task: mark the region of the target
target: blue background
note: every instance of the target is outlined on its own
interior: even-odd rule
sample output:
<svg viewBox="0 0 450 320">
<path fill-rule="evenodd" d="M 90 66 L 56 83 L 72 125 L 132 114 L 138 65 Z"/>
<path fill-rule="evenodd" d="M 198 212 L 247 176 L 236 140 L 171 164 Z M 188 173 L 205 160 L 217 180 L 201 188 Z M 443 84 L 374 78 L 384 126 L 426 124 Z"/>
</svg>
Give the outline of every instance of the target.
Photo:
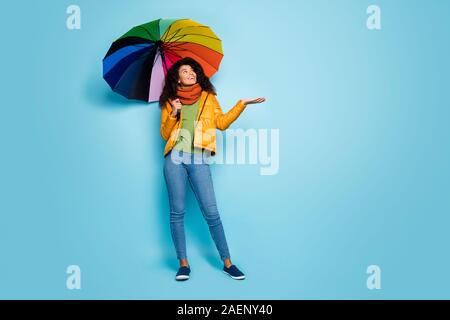
<svg viewBox="0 0 450 320">
<path fill-rule="evenodd" d="M 1 106 L 0 213 L 0 298 L 81 299 L 137 298 L 142 299 L 251 299 L 338 299 L 450 298 L 449 219 L 450 204 L 449 63 L 450 2 L 442 0 L 426 1 L 324 1 L 143 1 L 53 1 L 11 1 L 2 4 Z M 192 192 L 189 190 L 186 221 L 188 252 L 193 270 L 191 280 L 180 284 L 174 281 L 177 264 L 168 226 L 168 201 L 162 171 L 163 141 L 159 134 L 160 111 L 157 105 L 129 101 L 112 92 L 102 77 L 102 60 L 112 41 L 133 26 L 159 18 L 189 18 L 212 27 L 222 40 L 225 55 L 219 73 L 212 78 L 223 110 L 229 110 L 239 98 L 266 97 L 266 103 L 249 106 L 231 128 L 280 129 L 280 167 L 277 175 L 261 176 L 258 165 L 214 165 L 212 169 L 217 200 L 234 262 L 247 273 L 246 281 L 234 281 L 220 272 L 221 263 Z M 381 7 L 382 30 L 373 31 L 366 29 L 367 7 L 373 3 Z M 66 289 L 66 266 L 79 265 L 82 271 L 82 290 Z M 382 269 L 381 290 L 366 289 L 366 268 L 374 263 Z M 66 29 L 66 8 L 72 3 L 81 7 L 81 30 Z"/>
</svg>

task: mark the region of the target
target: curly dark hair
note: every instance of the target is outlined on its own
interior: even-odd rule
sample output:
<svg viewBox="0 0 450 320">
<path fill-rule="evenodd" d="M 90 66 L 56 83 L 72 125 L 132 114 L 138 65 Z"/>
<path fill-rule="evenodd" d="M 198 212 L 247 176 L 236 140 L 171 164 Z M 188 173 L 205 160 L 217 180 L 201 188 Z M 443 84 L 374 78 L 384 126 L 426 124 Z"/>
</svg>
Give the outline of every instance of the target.
<svg viewBox="0 0 450 320">
<path fill-rule="evenodd" d="M 165 84 L 161 95 L 159 100 L 159 104 L 160 108 L 170 99 L 176 99 L 177 86 L 179 78 L 178 72 L 179 68 L 183 65 L 190 65 L 196 74 L 197 78 L 197 82 L 202 88 L 202 90 L 210 92 L 216 95 L 216 91 L 209 79 L 204 73 L 202 66 L 194 59 L 189 57 L 186 57 L 179 60 L 174 64 L 171 67 L 168 71 L 165 80 Z"/>
</svg>

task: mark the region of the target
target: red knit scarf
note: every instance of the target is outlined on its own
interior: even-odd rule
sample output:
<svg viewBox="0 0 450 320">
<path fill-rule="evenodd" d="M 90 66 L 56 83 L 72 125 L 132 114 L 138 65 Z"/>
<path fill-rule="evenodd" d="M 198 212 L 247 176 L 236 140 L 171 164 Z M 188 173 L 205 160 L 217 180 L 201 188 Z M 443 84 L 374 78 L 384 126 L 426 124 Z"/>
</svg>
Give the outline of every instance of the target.
<svg viewBox="0 0 450 320">
<path fill-rule="evenodd" d="M 189 105 L 195 103 L 200 97 L 202 92 L 202 88 L 199 83 L 189 86 L 185 87 L 181 87 L 179 84 L 177 87 L 177 91 L 176 95 L 180 100 L 182 104 Z"/>
</svg>

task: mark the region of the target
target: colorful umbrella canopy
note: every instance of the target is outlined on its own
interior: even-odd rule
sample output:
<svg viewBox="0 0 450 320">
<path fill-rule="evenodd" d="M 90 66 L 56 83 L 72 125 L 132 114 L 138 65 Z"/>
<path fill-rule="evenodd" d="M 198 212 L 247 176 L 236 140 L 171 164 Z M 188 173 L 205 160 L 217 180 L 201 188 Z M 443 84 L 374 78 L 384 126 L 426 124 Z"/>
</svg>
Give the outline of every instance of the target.
<svg viewBox="0 0 450 320">
<path fill-rule="evenodd" d="M 149 102 L 158 101 L 163 89 L 165 76 L 172 65 L 177 61 L 185 57 L 190 57 L 196 60 L 202 67 L 206 75 L 210 77 L 217 71 L 223 56 L 221 41 L 209 27 L 188 19 L 158 19 L 145 24 L 134 27 L 125 34 L 113 42 L 103 61 L 103 77 L 114 91 L 130 99 L 143 100 Z"/>
</svg>

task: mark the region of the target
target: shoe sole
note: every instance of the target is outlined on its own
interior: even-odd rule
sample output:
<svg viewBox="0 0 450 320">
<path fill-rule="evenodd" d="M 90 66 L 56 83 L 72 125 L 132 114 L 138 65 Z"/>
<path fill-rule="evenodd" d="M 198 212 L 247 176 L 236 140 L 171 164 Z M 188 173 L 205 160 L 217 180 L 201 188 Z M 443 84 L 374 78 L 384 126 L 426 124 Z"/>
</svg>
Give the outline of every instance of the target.
<svg viewBox="0 0 450 320">
<path fill-rule="evenodd" d="M 239 276 L 237 277 L 233 276 L 227 272 L 225 271 L 222 272 L 224 273 L 232 278 L 236 280 L 243 280 L 245 279 L 245 275 L 243 276 Z"/>
<path fill-rule="evenodd" d="M 178 281 L 184 281 L 189 279 L 189 276 L 183 275 L 179 275 L 181 276 L 176 276 L 175 280 L 176 279 Z"/>
</svg>

